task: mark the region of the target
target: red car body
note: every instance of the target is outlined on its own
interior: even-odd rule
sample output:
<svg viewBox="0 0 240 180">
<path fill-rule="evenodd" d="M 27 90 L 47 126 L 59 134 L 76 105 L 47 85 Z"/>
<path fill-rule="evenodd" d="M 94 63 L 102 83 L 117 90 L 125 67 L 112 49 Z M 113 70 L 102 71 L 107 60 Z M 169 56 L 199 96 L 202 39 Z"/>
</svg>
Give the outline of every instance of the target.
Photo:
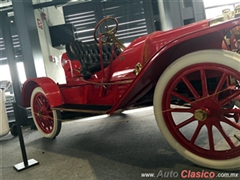
<svg viewBox="0 0 240 180">
<path fill-rule="evenodd" d="M 222 43 L 224 40 L 224 36 L 234 27 L 240 25 L 240 18 L 221 23 L 216 25 L 210 26 L 210 20 L 205 20 L 165 32 L 157 31 L 145 36 L 136 39 L 114 60 L 111 67 L 109 66 L 102 71 L 95 73 L 88 81 L 84 80 L 81 76 L 77 78 L 68 78 L 67 83 L 63 85 L 56 84 L 56 83 L 48 77 L 29 79 L 25 82 L 22 90 L 23 102 L 23 106 L 28 107 L 30 106 L 30 96 L 33 89 L 37 86 L 41 86 L 46 94 L 50 104 L 51 108 L 55 108 L 65 104 L 98 105 L 109 107 L 103 111 L 110 114 L 119 109 L 124 109 L 133 105 L 142 97 L 152 89 L 163 72 L 170 64 L 180 57 L 192 52 L 207 49 L 222 49 Z M 142 68 L 139 74 L 135 75 L 133 72 L 137 63 L 141 64 Z M 100 86 L 105 83 L 106 87 L 102 87 Z M 107 83 L 105 79 L 109 79 Z"/>
</svg>

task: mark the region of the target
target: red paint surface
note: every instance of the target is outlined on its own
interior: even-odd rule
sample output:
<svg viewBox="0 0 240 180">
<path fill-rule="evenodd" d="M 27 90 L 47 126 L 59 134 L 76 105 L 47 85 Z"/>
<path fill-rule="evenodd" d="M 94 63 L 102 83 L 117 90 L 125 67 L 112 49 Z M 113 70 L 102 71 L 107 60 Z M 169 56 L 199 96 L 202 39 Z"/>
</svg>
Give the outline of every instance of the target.
<svg viewBox="0 0 240 180">
<path fill-rule="evenodd" d="M 136 39 L 113 61 L 111 65 L 96 73 L 87 81 L 84 80 L 79 73 L 73 70 L 82 66 L 76 61 L 66 61 L 66 63 L 63 67 L 65 72 L 67 83 L 63 85 L 59 85 L 48 78 L 39 78 L 27 80 L 23 87 L 23 106 L 29 106 L 30 95 L 35 86 L 41 86 L 46 94 L 51 107 L 58 106 L 65 103 L 74 104 L 112 105 L 113 107 L 109 112 L 111 115 L 116 109 L 125 108 L 133 104 L 153 87 L 165 69 L 175 60 L 182 56 L 195 51 L 207 49 L 222 49 L 223 39 L 227 32 L 234 27 L 240 24 L 240 18 L 232 20 L 209 27 L 209 20 L 205 20 L 165 32 L 160 31 L 154 32 L 150 34 Z M 143 67 L 140 73 L 136 76 L 133 71 L 137 63 L 141 63 Z M 109 84 L 103 84 L 107 80 Z M 66 54 L 62 57 L 67 59 Z"/>
</svg>

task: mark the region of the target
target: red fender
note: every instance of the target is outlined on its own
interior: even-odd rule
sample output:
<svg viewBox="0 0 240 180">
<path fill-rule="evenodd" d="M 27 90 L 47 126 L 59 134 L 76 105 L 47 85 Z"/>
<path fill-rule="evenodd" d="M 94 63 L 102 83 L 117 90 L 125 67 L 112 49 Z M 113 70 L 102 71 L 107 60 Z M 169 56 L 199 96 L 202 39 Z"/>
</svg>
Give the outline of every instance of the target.
<svg viewBox="0 0 240 180">
<path fill-rule="evenodd" d="M 209 20 L 205 20 L 198 22 L 198 26 L 191 24 L 182 28 L 171 30 L 165 33 L 163 38 L 162 32 L 155 32 L 149 35 L 145 40 L 145 47 L 143 57 L 144 57 L 143 61 L 145 64 L 140 72 L 127 89 L 108 113 L 111 114 L 118 109 L 123 109 L 133 104 L 140 98 L 156 85 L 159 78 L 166 68 L 173 62 L 179 58 L 189 53 L 201 50 L 208 49 L 222 49 L 222 43 L 225 34 L 231 30 L 234 25 L 240 24 L 240 19 L 234 20 L 228 22 L 209 27 Z M 171 33 L 174 33 L 174 36 L 171 36 Z M 164 38 L 164 42 L 160 40 Z M 188 31 L 184 30 L 188 28 Z M 160 41 L 157 41 L 158 38 Z"/>
<path fill-rule="evenodd" d="M 23 107 L 30 107 L 30 102 L 32 91 L 37 87 L 41 87 L 45 93 L 49 102 L 51 108 L 52 107 L 58 106 L 64 103 L 64 99 L 63 98 L 60 90 L 57 84 L 51 79 L 47 77 L 43 77 L 41 78 L 31 78 L 26 81 L 23 86 L 22 91 L 22 102 Z"/>
</svg>

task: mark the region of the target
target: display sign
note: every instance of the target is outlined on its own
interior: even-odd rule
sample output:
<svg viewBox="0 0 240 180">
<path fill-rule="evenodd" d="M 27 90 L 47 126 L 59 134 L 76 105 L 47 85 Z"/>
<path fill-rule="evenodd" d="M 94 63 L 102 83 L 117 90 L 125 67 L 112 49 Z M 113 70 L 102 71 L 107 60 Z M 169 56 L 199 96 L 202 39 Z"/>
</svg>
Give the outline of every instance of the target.
<svg viewBox="0 0 240 180">
<path fill-rule="evenodd" d="M 37 20 L 38 28 L 43 29 L 43 24 L 41 20 L 42 19 L 37 18 Z"/>
</svg>

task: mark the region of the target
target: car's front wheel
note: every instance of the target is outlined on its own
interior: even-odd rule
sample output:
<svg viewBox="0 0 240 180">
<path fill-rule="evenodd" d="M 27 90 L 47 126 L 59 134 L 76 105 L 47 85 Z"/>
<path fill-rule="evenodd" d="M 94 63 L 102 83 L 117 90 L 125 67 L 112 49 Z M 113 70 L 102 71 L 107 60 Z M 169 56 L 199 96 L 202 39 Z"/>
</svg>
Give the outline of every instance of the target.
<svg viewBox="0 0 240 180">
<path fill-rule="evenodd" d="M 56 110 L 52 110 L 49 104 L 49 102 L 47 98 L 45 93 L 41 87 L 36 87 L 33 91 L 31 95 L 31 110 L 34 122 L 37 128 L 44 137 L 48 138 L 52 138 L 56 137 L 59 133 L 61 129 L 61 121 L 57 120 L 59 116 L 57 111 Z"/>
</svg>

